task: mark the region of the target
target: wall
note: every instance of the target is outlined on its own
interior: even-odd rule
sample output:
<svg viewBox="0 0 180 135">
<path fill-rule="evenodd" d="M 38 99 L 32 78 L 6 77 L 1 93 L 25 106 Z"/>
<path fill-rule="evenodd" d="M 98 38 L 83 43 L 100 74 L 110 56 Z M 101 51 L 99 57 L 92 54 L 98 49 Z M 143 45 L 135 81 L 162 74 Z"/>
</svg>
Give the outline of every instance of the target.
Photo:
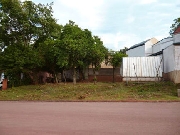
<svg viewBox="0 0 180 135">
<path fill-rule="evenodd" d="M 145 45 L 141 46 L 139 46 L 135 48 L 129 50 L 125 53 L 129 56 L 127 57 L 144 57 L 145 55 Z"/>
<path fill-rule="evenodd" d="M 113 76 L 102 75 L 98 75 L 96 76 L 97 78 L 97 82 L 113 82 Z M 115 75 L 114 80 L 116 82 L 122 82 L 122 77 L 119 75 Z M 94 76 L 92 75 L 90 75 L 87 80 L 83 81 L 84 82 L 93 82 Z"/>
<path fill-rule="evenodd" d="M 174 57 L 175 57 L 174 54 L 174 45 L 172 45 L 168 47 L 163 51 L 163 60 L 164 58 L 163 62 L 164 64 L 163 65 L 164 69 L 164 73 L 168 73 L 169 72 L 174 71 L 175 67 L 174 69 L 175 64 Z"/>
<path fill-rule="evenodd" d="M 152 53 L 156 53 L 163 50 L 164 49 L 173 44 L 173 38 L 171 37 L 167 37 L 169 38 L 165 38 L 158 42 L 152 46 Z"/>
<path fill-rule="evenodd" d="M 122 78 L 123 76 L 123 81 L 125 77 L 125 81 L 127 78 L 132 80 L 132 81 L 137 79 L 135 78 L 139 78 L 142 81 L 151 81 L 155 79 L 156 78 L 161 78 L 162 76 L 162 62 L 161 57 L 157 57 L 158 56 L 154 57 L 124 57 L 123 59 L 123 63 L 121 67 L 121 71 L 120 71 Z"/>
<path fill-rule="evenodd" d="M 180 83 L 180 44 L 178 45 L 173 46 L 175 47 L 175 72 L 174 70 L 175 74 L 175 77 L 174 82 L 176 83 Z"/>
<path fill-rule="evenodd" d="M 112 76 L 113 74 L 113 68 L 103 68 L 99 69 L 96 73 L 96 75 L 107 75 Z M 121 68 L 116 68 L 115 71 L 115 75 L 120 75 L 120 71 L 119 73 L 120 69 Z M 89 68 L 89 71 L 87 71 L 88 73 L 88 75 L 93 75 L 93 71 L 92 68 Z"/>
<path fill-rule="evenodd" d="M 175 44 L 179 43 L 180 45 L 180 33 L 178 33 L 174 35 L 173 36 L 174 40 L 173 38 Z"/>
<path fill-rule="evenodd" d="M 165 80 L 169 80 L 174 82 L 175 83 L 180 83 L 180 45 L 172 45 L 170 46 L 164 50 L 163 54 L 164 62 L 164 74 L 163 76 Z"/>
<path fill-rule="evenodd" d="M 96 73 L 97 81 L 102 82 L 112 82 L 113 80 L 113 68 L 103 68 L 99 69 Z M 86 70 L 87 76 L 85 82 L 90 81 L 88 82 L 92 82 L 94 77 L 92 68 L 89 68 L 89 70 Z M 115 82 L 120 82 L 122 81 L 122 77 L 120 75 L 120 68 L 116 68 L 114 73 L 115 75 Z"/>
<path fill-rule="evenodd" d="M 159 41 L 155 38 L 151 38 L 150 40 L 145 43 L 145 56 L 148 56 L 152 54 L 152 45 L 158 42 Z"/>
</svg>

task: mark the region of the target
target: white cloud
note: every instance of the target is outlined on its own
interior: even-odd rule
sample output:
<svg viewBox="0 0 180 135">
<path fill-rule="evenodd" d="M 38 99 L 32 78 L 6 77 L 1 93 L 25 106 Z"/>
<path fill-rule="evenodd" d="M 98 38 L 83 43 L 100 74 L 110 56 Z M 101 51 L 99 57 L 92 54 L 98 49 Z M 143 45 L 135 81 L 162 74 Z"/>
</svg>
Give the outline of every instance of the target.
<svg viewBox="0 0 180 135">
<path fill-rule="evenodd" d="M 171 15 L 170 13 L 161 13 L 160 16 L 165 17 L 167 17 Z"/>
<path fill-rule="evenodd" d="M 137 35 L 129 33 L 121 33 L 119 32 L 115 34 L 107 33 L 109 34 L 100 34 L 101 39 L 103 40 L 104 44 L 107 48 L 111 48 L 112 50 L 116 50 L 116 51 L 125 48 L 123 47 L 128 47 L 128 48 L 135 44 L 136 44 L 142 41 L 142 39 L 140 39 Z"/>
<path fill-rule="evenodd" d="M 129 17 L 126 19 L 127 24 L 128 22 L 129 24 L 134 22 L 135 18 L 136 17 L 131 16 L 127 16 Z"/>
<path fill-rule="evenodd" d="M 94 1 L 96 0 L 87 1 L 83 0 L 55 0 L 54 5 L 54 10 L 57 11 L 53 14 L 57 17 L 55 18 L 59 18 L 59 22 L 63 23 L 67 23 L 70 20 L 74 21 L 83 28 L 88 28 L 91 30 L 95 30 L 99 28 L 103 22 L 104 20 L 104 13 L 105 9 L 104 2 L 103 0 Z M 62 17 L 62 21 L 61 19 Z"/>
<path fill-rule="evenodd" d="M 140 0 L 140 2 L 139 3 L 144 5 L 145 4 L 149 4 L 156 3 L 158 1 L 156 0 Z"/>
<path fill-rule="evenodd" d="M 117 50 L 134 45 L 147 39 L 146 37 L 152 38 L 153 36 L 159 40 L 168 36 L 169 36 L 169 32 L 171 24 L 172 24 L 174 19 L 178 17 L 180 11 L 178 7 L 179 3 L 179 0 L 174 0 L 173 2 L 168 0 L 125 0 L 111 0 L 113 1 L 105 0 L 54 0 L 53 10 L 54 12 L 54 18 L 58 19 L 58 23 L 63 25 L 70 20 L 74 21 L 77 24 L 83 29 L 87 28 L 93 33 L 91 34 L 101 37 L 104 43 L 104 45 L 110 49 Z M 45 3 L 49 3 L 53 0 L 32 0 L 35 2 Z"/>
<path fill-rule="evenodd" d="M 169 3 L 159 3 L 159 6 L 170 7 L 171 7 L 175 4 Z"/>
</svg>

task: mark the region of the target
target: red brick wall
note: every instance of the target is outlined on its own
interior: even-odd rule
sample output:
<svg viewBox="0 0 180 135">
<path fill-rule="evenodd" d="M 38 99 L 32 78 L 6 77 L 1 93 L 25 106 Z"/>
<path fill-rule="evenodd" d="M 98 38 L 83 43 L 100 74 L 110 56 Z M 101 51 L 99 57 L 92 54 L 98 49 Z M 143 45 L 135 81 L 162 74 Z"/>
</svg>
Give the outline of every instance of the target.
<svg viewBox="0 0 180 135">
<path fill-rule="evenodd" d="M 107 75 L 96 75 L 97 79 L 97 82 L 113 82 L 113 76 Z M 115 82 L 122 82 L 122 77 L 120 75 L 116 75 L 115 78 Z M 92 75 L 89 76 L 87 81 L 92 82 L 93 82 L 93 80 L 94 76 Z"/>
</svg>

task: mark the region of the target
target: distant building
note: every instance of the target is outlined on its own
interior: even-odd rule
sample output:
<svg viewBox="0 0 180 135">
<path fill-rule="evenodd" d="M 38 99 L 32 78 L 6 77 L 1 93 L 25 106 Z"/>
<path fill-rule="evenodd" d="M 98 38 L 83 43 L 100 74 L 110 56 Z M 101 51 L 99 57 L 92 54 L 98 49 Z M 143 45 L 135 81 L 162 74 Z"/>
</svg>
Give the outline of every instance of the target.
<svg viewBox="0 0 180 135">
<path fill-rule="evenodd" d="M 129 48 L 126 52 L 126 53 L 128 56 L 129 57 L 144 57 L 148 56 L 152 54 L 152 45 L 157 43 L 159 41 L 155 38 L 150 38 L 152 39 L 149 39 L 140 43 L 134 45 Z"/>
<path fill-rule="evenodd" d="M 162 51 L 168 47 L 173 44 L 173 37 L 168 37 L 166 38 L 165 38 L 159 41 L 155 44 L 152 46 L 152 54 L 148 56 L 162 56 Z"/>
<path fill-rule="evenodd" d="M 175 83 L 180 83 L 180 25 L 174 32 L 172 37 L 169 37 L 165 38 L 158 42 L 153 38 L 149 40 L 144 41 L 129 48 L 126 54 L 128 54 L 128 57 L 141 57 L 156 56 L 161 58 L 162 60 L 162 68 L 163 76 L 164 80 L 170 80 L 174 82 Z M 148 66 L 147 68 L 149 68 Z M 131 70 L 133 70 L 132 68 Z"/>
</svg>

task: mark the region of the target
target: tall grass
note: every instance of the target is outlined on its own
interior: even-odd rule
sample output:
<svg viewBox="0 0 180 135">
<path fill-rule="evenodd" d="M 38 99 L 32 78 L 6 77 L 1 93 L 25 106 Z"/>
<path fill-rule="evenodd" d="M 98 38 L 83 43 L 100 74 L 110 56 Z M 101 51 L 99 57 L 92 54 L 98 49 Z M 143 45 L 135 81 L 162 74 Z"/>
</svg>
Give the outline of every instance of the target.
<svg viewBox="0 0 180 135">
<path fill-rule="evenodd" d="M 98 82 L 95 86 L 93 83 L 78 83 L 74 85 L 70 83 L 66 84 L 66 85 L 62 83 L 58 84 L 33 85 L 9 88 L 9 89 L 0 91 L 0 101 L 4 100 L 29 101 L 180 101 L 180 98 L 177 97 L 177 89 L 178 89 L 180 85 L 176 85 L 170 82 L 160 82 L 156 83 L 152 82 L 148 83 L 132 83 L 132 82 L 127 85 L 124 83 L 102 83 Z"/>
</svg>

